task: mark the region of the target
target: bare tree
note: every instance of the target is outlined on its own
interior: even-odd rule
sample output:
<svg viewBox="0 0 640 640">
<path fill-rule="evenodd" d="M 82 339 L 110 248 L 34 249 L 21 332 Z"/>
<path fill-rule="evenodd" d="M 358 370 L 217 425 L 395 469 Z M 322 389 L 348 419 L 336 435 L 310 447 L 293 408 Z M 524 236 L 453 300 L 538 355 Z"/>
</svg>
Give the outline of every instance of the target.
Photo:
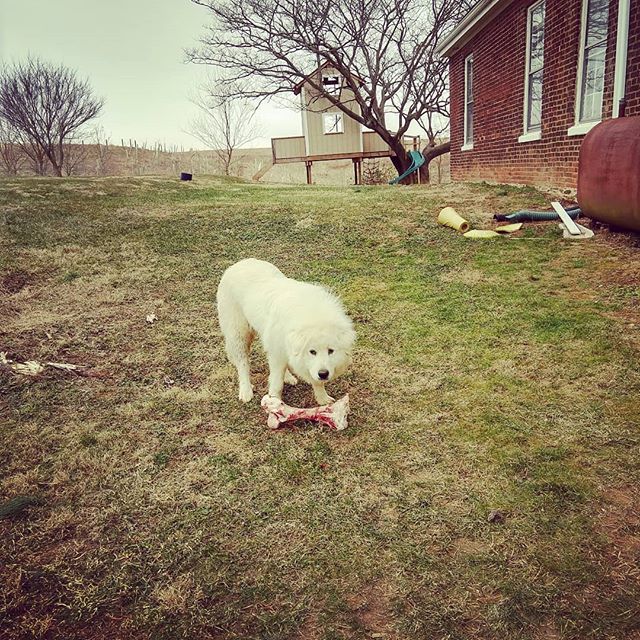
<svg viewBox="0 0 640 640">
<path fill-rule="evenodd" d="M 37 175 L 41 176 L 46 175 L 48 162 L 43 150 L 39 146 L 34 144 L 22 131 L 18 130 L 9 123 L 0 119 L 0 122 L 4 122 L 3 126 L 7 136 L 15 147 L 11 148 L 22 158 L 22 160 L 30 165 L 31 171 Z M 8 153 L 10 148 L 7 144 L 6 148 Z"/>
<path fill-rule="evenodd" d="M 49 162 L 43 148 L 32 140 L 28 139 L 26 135 L 22 132 L 20 132 L 20 147 L 29 160 L 32 170 L 36 175 L 41 176 L 47 175 Z"/>
<path fill-rule="evenodd" d="M 221 165 L 225 175 L 230 175 L 232 166 L 240 160 L 237 150 L 259 136 L 259 128 L 255 118 L 256 105 L 246 99 L 239 97 L 227 87 L 221 91 L 215 87 L 218 81 L 213 80 L 201 90 L 200 95 L 192 101 L 200 108 L 200 113 L 190 124 L 189 133 L 198 139 L 214 151 Z"/>
<path fill-rule="evenodd" d="M 104 129 L 101 125 L 97 125 L 91 130 L 89 139 L 90 139 L 96 150 L 96 175 L 108 175 L 110 171 L 113 157 L 113 150 L 105 133 Z"/>
<path fill-rule="evenodd" d="M 450 143 L 448 139 L 449 121 L 449 106 L 448 101 L 447 72 L 448 59 L 443 58 L 440 62 L 440 76 L 434 79 L 434 84 L 439 83 L 440 89 L 447 98 L 441 105 L 439 112 L 427 111 L 423 117 L 419 119 L 418 124 L 426 137 L 426 144 L 422 150 L 425 162 L 420 169 L 420 178 L 422 183 L 430 183 L 430 162 L 436 158 L 440 161 L 442 154 L 450 152 Z M 438 174 L 440 183 L 440 164 L 438 164 Z"/>
<path fill-rule="evenodd" d="M 6 175 L 13 176 L 17 176 L 24 162 L 24 156 L 18 142 L 18 137 L 12 127 L 4 120 L 0 118 L 0 167 Z"/>
<path fill-rule="evenodd" d="M 66 146 L 78 133 L 82 126 L 98 115 L 103 106 L 103 100 L 95 97 L 88 81 L 79 79 L 74 71 L 61 66 L 55 66 L 36 59 L 31 59 L 4 70 L 0 75 L 0 115 L 21 135 L 23 148 L 28 147 L 31 159 L 44 157 L 50 162 L 54 175 L 62 176 L 65 165 Z"/>
<path fill-rule="evenodd" d="M 78 175 L 82 175 L 86 173 L 86 163 L 88 156 L 88 150 L 84 143 L 84 134 L 80 134 L 71 138 L 64 146 L 64 156 L 63 165 L 66 176 Z"/>
<path fill-rule="evenodd" d="M 285 0 L 191 0 L 196 4 L 208 7 L 214 21 L 201 41 L 202 46 L 189 52 L 191 61 L 215 65 L 228 75 L 223 87 L 233 87 L 234 94 L 249 98 L 265 98 L 289 94 L 297 83 L 305 78 L 315 90 L 347 115 L 378 134 L 395 153 L 394 163 L 400 172 L 410 164 L 402 142 L 411 125 L 424 124 L 427 113 L 448 116 L 447 63 L 436 55 L 435 50 L 440 38 L 453 27 L 468 8 L 471 0 Z M 344 87 L 354 92 L 356 107 L 340 102 L 340 93 L 324 87 L 318 75 L 309 73 L 326 62 L 344 78 Z M 430 144 L 429 159 L 447 151 L 449 147 Z M 390 127 L 391 113 L 397 121 L 397 128 Z"/>
</svg>

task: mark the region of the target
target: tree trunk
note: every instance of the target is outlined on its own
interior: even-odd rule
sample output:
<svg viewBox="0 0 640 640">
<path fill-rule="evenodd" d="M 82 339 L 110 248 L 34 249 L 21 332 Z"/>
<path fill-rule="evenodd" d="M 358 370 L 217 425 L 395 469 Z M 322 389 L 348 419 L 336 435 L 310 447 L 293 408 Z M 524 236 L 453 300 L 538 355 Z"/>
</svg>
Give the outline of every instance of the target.
<svg viewBox="0 0 640 640">
<path fill-rule="evenodd" d="M 390 158 L 399 175 L 406 171 L 410 165 L 410 161 L 403 144 L 400 142 L 389 145 L 394 153 L 394 155 Z M 411 176 L 408 176 L 402 183 L 407 184 L 411 182 Z"/>
<path fill-rule="evenodd" d="M 46 176 L 47 174 L 46 157 L 39 157 L 34 162 L 34 168 L 37 175 L 42 176 Z"/>
<path fill-rule="evenodd" d="M 422 152 L 425 159 L 425 162 L 420 169 L 420 177 L 422 183 L 427 184 L 430 182 L 429 163 L 435 158 L 446 153 L 450 153 L 450 141 L 439 145 L 427 146 Z"/>
<path fill-rule="evenodd" d="M 59 157 L 57 157 L 56 150 L 57 145 L 42 145 L 44 153 L 52 168 L 52 172 L 55 177 L 63 177 L 63 165 L 64 153 L 60 144 L 59 151 Z"/>
<path fill-rule="evenodd" d="M 65 152 L 63 144 L 63 138 L 60 138 L 58 145 L 58 157 L 56 162 L 54 164 L 53 161 L 55 175 L 58 177 L 62 177 L 63 175 Z M 55 157 L 55 150 L 54 155 Z"/>
</svg>

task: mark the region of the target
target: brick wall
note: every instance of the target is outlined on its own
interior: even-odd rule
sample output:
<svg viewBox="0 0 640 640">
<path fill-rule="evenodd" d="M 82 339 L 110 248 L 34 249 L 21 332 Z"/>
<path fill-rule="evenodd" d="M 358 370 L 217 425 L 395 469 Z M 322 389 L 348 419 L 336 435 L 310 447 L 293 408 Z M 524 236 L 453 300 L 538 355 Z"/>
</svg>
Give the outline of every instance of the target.
<svg viewBox="0 0 640 640">
<path fill-rule="evenodd" d="M 630 15 L 628 53 L 627 82 L 626 86 L 627 106 L 627 115 L 640 115 L 640 0 L 631 0 Z"/>
<path fill-rule="evenodd" d="M 567 131 L 575 122 L 576 87 L 582 4 L 581 0 L 546 0 L 542 122 L 541 140 L 517 143 L 523 132 L 523 116 L 527 9 L 534 0 L 516 0 L 452 57 L 450 63 L 451 109 L 451 172 L 453 180 L 482 180 L 576 188 L 578 153 L 583 136 L 568 136 Z M 629 55 L 627 115 L 640 114 L 640 22 L 640 0 L 632 0 Z M 464 95 L 464 58 L 473 52 L 474 82 L 474 149 L 461 152 L 463 143 Z M 611 0 L 603 104 L 603 118 L 611 117 L 612 111 L 616 37 L 617 1 Z"/>
</svg>

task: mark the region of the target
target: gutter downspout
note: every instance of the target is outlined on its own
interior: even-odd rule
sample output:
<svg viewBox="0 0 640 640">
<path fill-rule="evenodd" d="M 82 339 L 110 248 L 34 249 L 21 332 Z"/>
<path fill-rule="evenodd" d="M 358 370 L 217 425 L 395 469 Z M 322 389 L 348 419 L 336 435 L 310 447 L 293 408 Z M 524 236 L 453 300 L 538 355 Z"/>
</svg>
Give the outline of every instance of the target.
<svg viewBox="0 0 640 640">
<path fill-rule="evenodd" d="M 613 102 L 613 117 L 620 117 L 624 115 L 624 106 L 620 103 L 625 99 L 627 69 L 628 39 L 630 11 L 630 0 L 618 0 L 618 9 L 617 34 Z"/>
</svg>

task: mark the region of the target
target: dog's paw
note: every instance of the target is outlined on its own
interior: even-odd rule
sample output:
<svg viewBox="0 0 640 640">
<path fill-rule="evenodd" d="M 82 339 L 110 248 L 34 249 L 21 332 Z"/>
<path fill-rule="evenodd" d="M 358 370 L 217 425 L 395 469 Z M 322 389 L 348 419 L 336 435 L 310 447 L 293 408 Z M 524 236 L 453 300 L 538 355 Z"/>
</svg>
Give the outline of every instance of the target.
<svg viewBox="0 0 640 640">
<path fill-rule="evenodd" d="M 316 400 L 319 405 L 327 405 L 332 403 L 335 402 L 335 399 L 327 394 L 323 395 L 325 396 L 320 396 L 316 395 Z"/>
<path fill-rule="evenodd" d="M 287 384 L 292 386 L 297 384 L 298 380 L 291 372 L 287 371 L 286 372 L 284 378 L 284 382 Z"/>
<path fill-rule="evenodd" d="M 241 387 L 239 393 L 239 400 L 245 403 L 250 402 L 253 398 L 254 392 L 252 386 L 247 387 Z"/>
</svg>

